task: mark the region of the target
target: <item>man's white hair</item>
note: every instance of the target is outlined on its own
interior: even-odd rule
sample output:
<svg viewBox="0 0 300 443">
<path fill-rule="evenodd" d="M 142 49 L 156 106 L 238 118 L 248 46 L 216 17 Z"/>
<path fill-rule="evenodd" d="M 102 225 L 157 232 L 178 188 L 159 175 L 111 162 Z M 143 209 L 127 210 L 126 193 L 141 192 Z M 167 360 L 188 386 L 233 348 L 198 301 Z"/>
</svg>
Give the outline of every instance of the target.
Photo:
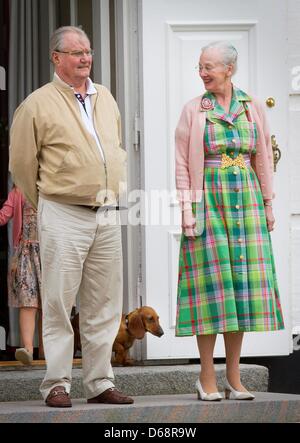
<svg viewBox="0 0 300 443">
<path fill-rule="evenodd" d="M 214 48 L 219 50 L 222 56 L 222 62 L 227 65 L 232 65 L 233 67 L 233 74 L 235 74 L 237 70 L 237 65 L 238 53 L 236 49 L 230 42 L 224 41 L 215 41 L 210 43 L 202 48 L 202 53 L 209 49 L 213 49 Z"/>
<path fill-rule="evenodd" d="M 74 33 L 86 39 L 90 42 L 90 40 L 86 33 L 80 27 L 70 26 L 64 26 L 55 30 L 50 39 L 50 59 L 52 59 L 52 56 L 53 52 L 57 51 L 61 51 L 64 49 L 63 46 L 64 36 L 69 33 Z"/>
</svg>

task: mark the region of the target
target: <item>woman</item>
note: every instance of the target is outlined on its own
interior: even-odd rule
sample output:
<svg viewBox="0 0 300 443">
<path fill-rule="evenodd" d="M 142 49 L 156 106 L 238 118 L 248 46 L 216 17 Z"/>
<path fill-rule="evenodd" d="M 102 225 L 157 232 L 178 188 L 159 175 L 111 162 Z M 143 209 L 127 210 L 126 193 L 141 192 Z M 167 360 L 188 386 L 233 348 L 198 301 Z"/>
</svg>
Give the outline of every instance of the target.
<svg viewBox="0 0 300 443">
<path fill-rule="evenodd" d="M 10 307 L 19 308 L 19 319 L 21 340 L 24 347 L 16 350 L 15 357 L 25 365 L 30 365 L 33 359 L 33 342 L 34 336 L 36 315 L 40 306 L 41 272 L 39 250 L 39 244 L 37 236 L 37 215 L 35 210 L 23 196 L 18 188 L 14 187 L 8 196 L 7 200 L 0 211 L 0 225 L 5 225 L 11 219 L 13 219 L 13 239 L 14 253 L 10 261 L 8 277 L 8 294 L 9 298 L 8 302 Z M 39 337 L 41 337 L 41 311 L 39 317 Z M 40 342 L 40 354 L 43 356 L 42 344 Z"/>
<path fill-rule="evenodd" d="M 196 384 L 199 399 L 206 400 L 221 400 L 222 396 L 218 393 L 213 362 L 213 354 L 217 333 L 223 334 L 226 354 L 226 398 L 251 399 L 255 397 L 241 384 L 239 362 L 244 332 L 277 330 L 284 329 L 269 232 L 273 230 L 274 220 L 272 209 L 273 191 L 272 187 L 273 159 L 269 130 L 262 105 L 232 84 L 232 77 L 237 68 L 237 51 L 231 44 L 224 42 L 213 42 L 202 49 L 198 69 L 206 90 L 205 94 L 192 100 L 184 108 L 176 132 L 176 183 L 182 210 L 182 236 L 180 252 L 176 331 L 176 336 L 187 336 L 196 335 L 201 363 L 201 372 Z"/>
</svg>

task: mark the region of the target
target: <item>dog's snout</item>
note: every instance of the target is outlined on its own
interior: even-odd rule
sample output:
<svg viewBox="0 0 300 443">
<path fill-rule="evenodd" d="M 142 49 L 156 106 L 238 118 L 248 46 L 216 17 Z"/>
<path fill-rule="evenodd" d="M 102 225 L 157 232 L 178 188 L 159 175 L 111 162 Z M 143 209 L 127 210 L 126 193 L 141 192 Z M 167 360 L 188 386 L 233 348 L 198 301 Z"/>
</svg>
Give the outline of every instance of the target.
<svg viewBox="0 0 300 443">
<path fill-rule="evenodd" d="M 157 332 L 157 336 L 160 337 L 165 334 L 164 333 L 164 332 L 162 328 L 160 326 Z"/>
</svg>

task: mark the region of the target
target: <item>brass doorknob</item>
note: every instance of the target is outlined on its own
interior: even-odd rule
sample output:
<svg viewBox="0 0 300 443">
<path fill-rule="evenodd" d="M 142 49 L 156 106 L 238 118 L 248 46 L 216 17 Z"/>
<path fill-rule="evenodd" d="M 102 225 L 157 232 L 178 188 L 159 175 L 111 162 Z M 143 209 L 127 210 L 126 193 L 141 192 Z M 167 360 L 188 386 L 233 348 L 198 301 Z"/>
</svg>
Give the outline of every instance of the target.
<svg viewBox="0 0 300 443">
<path fill-rule="evenodd" d="M 273 153 L 274 171 L 275 173 L 276 171 L 278 162 L 280 161 L 281 157 L 281 150 L 280 150 L 276 141 L 276 136 L 272 134 L 271 139 Z"/>
<path fill-rule="evenodd" d="M 267 106 L 270 108 L 274 107 L 276 103 L 274 98 L 273 97 L 269 97 L 266 101 Z"/>
</svg>

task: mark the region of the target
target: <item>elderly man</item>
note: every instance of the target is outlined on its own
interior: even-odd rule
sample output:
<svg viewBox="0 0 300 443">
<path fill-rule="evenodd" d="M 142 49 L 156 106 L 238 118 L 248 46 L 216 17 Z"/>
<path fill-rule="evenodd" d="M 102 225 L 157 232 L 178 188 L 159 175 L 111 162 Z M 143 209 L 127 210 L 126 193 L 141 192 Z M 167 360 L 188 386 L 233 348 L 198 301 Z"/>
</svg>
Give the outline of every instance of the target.
<svg viewBox="0 0 300 443">
<path fill-rule="evenodd" d="M 88 403 L 133 404 L 133 399 L 124 395 L 115 388 L 110 360 L 113 342 L 117 334 L 122 312 L 122 262 L 121 229 L 117 214 L 121 184 L 125 182 L 126 154 L 121 146 L 120 114 L 114 99 L 105 87 L 93 83 L 89 77 L 91 69 L 93 52 L 88 37 L 79 27 L 63 27 L 55 31 L 50 42 L 51 59 L 55 68 L 54 80 L 31 94 L 16 110 L 11 130 L 10 169 L 14 182 L 38 210 L 41 252 L 42 274 L 43 335 L 47 371 L 40 390 L 48 406 L 57 407 L 72 407 L 70 396 L 73 350 L 73 332 L 70 320 L 71 310 L 78 293 L 80 302 L 80 327 L 82 347 L 83 385 Z"/>
</svg>

